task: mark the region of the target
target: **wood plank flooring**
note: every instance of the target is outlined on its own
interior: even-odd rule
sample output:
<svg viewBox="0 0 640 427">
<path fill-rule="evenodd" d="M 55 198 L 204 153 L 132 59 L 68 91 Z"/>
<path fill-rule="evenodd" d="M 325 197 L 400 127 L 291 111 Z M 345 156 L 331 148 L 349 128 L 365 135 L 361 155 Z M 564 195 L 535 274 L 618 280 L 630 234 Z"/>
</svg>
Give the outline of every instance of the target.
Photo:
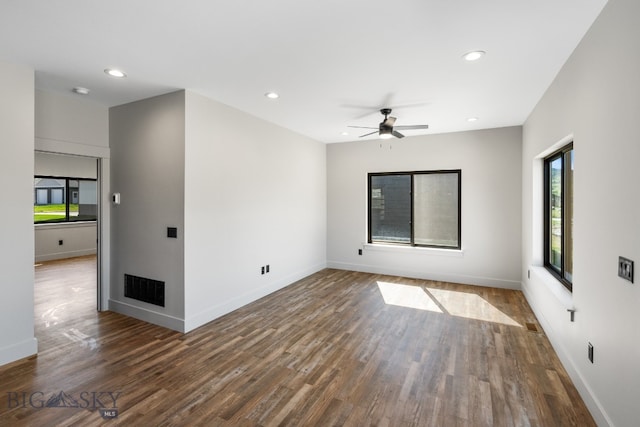
<svg viewBox="0 0 640 427">
<path fill-rule="evenodd" d="M 39 355 L 0 368 L 0 426 L 90 426 L 94 425 L 163 426 L 591 426 L 595 424 L 520 292 L 327 269 L 185 335 L 110 312 L 95 312 L 95 257 L 83 257 L 69 260 L 44 263 L 36 268 L 35 303 L 36 335 L 39 340 Z M 106 409 L 117 409 L 117 418 L 105 419 L 100 412 Z"/>
</svg>

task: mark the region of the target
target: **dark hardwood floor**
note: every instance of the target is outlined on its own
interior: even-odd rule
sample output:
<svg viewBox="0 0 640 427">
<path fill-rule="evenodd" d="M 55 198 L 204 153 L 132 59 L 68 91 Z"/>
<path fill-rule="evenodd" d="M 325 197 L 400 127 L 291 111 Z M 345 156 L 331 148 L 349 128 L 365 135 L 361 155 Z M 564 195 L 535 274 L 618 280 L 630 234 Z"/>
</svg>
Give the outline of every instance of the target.
<svg viewBox="0 0 640 427">
<path fill-rule="evenodd" d="M 95 425 L 156 426 L 182 425 L 233 426 L 591 426 L 595 424 L 520 292 L 326 269 L 185 335 L 110 312 L 95 312 L 95 257 L 83 257 L 36 266 L 35 305 L 36 335 L 39 341 L 39 355 L 0 368 L 0 426 L 88 426 Z"/>
</svg>

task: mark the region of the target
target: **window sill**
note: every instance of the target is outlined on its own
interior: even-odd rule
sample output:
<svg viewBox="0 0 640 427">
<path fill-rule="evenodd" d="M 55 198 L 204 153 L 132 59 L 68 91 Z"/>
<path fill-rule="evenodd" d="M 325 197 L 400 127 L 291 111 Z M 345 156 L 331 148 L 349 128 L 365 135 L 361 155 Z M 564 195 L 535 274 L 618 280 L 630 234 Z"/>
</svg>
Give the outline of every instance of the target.
<svg viewBox="0 0 640 427">
<path fill-rule="evenodd" d="M 70 228 L 89 227 L 94 226 L 98 223 L 95 221 L 79 221 L 75 222 L 70 222 L 52 223 L 48 223 L 34 224 L 35 229 L 57 229 Z"/>
<path fill-rule="evenodd" d="M 446 249 L 427 247 L 406 246 L 389 244 L 365 243 L 363 246 L 365 250 L 370 251 L 405 253 L 415 253 L 439 256 L 456 257 L 463 257 L 465 252 L 461 249 Z"/>
<path fill-rule="evenodd" d="M 573 295 L 565 286 L 544 267 L 540 266 L 531 266 L 531 271 L 550 291 L 566 309 L 574 309 Z"/>
</svg>

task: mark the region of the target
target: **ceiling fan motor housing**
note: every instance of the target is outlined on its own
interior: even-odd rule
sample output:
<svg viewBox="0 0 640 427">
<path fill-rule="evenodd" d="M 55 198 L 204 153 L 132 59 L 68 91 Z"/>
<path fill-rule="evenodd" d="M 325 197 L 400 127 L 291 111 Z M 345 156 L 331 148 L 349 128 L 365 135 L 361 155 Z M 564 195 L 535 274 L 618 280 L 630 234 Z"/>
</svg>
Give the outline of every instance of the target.
<svg viewBox="0 0 640 427">
<path fill-rule="evenodd" d="M 379 125 L 379 132 L 382 133 L 391 133 L 393 129 L 393 126 L 389 126 L 384 123 L 386 122 L 381 122 Z"/>
</svg>

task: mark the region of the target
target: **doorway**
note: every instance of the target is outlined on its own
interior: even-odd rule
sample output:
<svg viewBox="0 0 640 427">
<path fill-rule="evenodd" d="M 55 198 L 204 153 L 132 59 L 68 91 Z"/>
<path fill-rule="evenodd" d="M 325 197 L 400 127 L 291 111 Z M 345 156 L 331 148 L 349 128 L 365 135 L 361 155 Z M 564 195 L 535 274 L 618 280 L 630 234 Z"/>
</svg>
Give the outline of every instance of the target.
<svg viewBox="0 0 640 427">
<path fill-rule="evenodd" d="M 91 319 L 104 309 L 108 295 L 103 295 L 101 275 L 104 249 L 102 243 L 103 216 L 102 195 L 104 186 L 102 168 L 103 159 L 94 157 L 36 151 L 34 167 L 34 198 L 35 262 L 34 309 L 37 338 L 45 346 L 53 339 L 63 339 L 82 340 L 85 333 L 76 327 L 66 327 L 69 320 L 73 319 L 76 326 L 79 318 L 84 319 L 84 324 L 91 323 Z M 55 198 L 46 199 L 41 188 L 37 188 L 37 177 L 47 177 L 49 186 L 57 183 L 58 187 L 48 194 L 55 194 Z M 38 220 L 36 205 L 50 210 Z"/>
</svg>

